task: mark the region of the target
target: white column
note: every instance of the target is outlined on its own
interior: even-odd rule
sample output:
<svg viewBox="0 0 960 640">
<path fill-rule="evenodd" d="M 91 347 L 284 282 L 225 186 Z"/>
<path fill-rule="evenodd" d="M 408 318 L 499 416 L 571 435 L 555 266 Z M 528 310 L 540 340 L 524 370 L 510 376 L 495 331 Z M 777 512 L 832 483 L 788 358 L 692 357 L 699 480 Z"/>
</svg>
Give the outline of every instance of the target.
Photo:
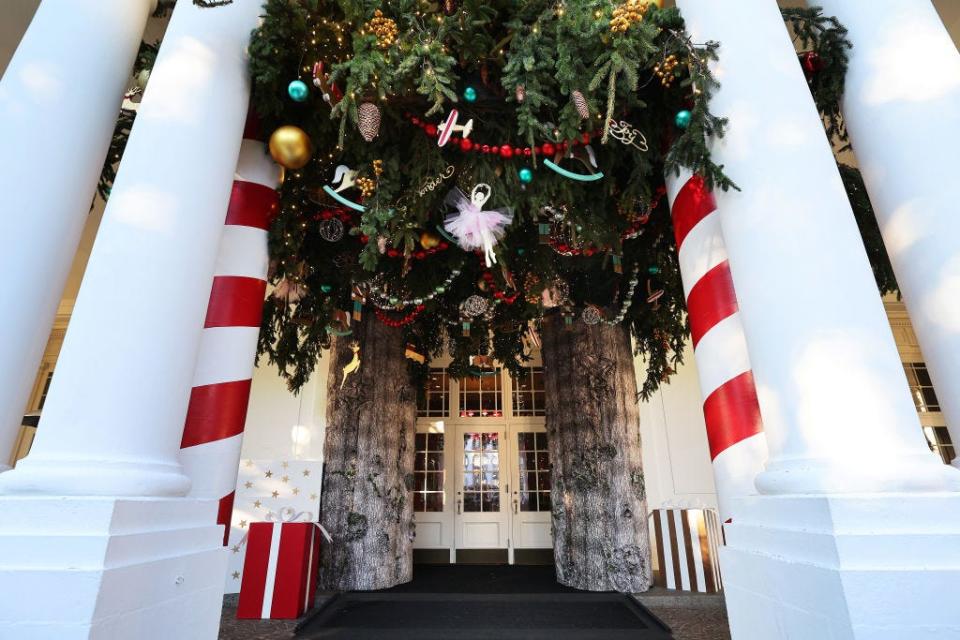
<svg viewBox="0 0 960 640">
<path fill-rule="evenodd" d="M 715 159 L 744 190 L 716 195 L 770 453 L 767 469 L 756 478 L 760 495 L 739 499 L 721 554 L 733 638 L 870 638 L 959 637 L 960 611 L 931 604 L 960 579 L 960 472 L 943 464 L 927 449 L 879 295 L 827 140 L 775 1 L 677 0 L 696 41 L 721 41 L 716 71 L 721 84 L 711 110 L 730 119 L 728 136 L 714 146 Z"/>
<path fill-rule="evenodd" d="M 142 102 L 87 267 L 31 454 L 0 481 L 0 491 L 93 495 L 185 495 L 190 485 L 179 464 L 179 446 L 217 253 L 245 122 L 249 91 L 244 58 L 246 44 L 259 12 L 258 0 L 246 0 L 215 9 L 201 9 L 188 2 L 174 12 Z"/>
<path fill-rule="evenodd" d="M 0 626 L 0 638 L 217 638 L 227 557 L 222 546 L 222 527 L 215 524 L 217 501 L 183 497 L 190 485 L 179 463 L 179 447 L 220 237 L 231 191 L 249 97 L 245 49 L 262 7 L 258 0 L 241 0 L 215 9 L 202 9 L 187 1 L 176 4 L 89 261 L 34 448 L 18 466 L 0 477 L 0 577 Z"/>
<path fill-rule="evenodd" d="M 0 190 L 4 212 L 0 219 L 0 237 L 5 240 L 0 256 L 0 273 L 7 274 L 0 288 L 0 307 L 3 311 L 3 325 L 0 331 L 0 471 L 7 469 L 6 463 L 16 439 L 26 405 L 82 232 L 146 22 L 156 0 L 104 0 L 80 3 L 73 0 L 43 0 L 0 82 L 0 141 L 5 159 L 0 170 Z"/>
<path fill-rule="evenodd" d="M 955 446 L 960 447 L 960 242 L 960 204 L 954 184 L 960 172 L 960 54 L 929 0 L 907 2 L 888 0 L 818 0 L 828 14 L 836 15 L 849 31 L 853 45 L 842 107 L 844 118 L 896 276 Z"/>
</svg>

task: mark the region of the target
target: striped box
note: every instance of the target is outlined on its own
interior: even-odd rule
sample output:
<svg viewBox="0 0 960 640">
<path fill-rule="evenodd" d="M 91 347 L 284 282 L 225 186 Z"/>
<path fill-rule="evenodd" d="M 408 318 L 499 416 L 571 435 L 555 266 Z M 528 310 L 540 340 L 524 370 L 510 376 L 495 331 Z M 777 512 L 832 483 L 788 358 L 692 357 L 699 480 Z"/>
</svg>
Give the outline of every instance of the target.
<svg viewBox="0 0 960 640">
<path fill-rule="evenodd" d="M 718 562 L 718 550 L 722 542 L 722 530 L 716 511 L 708 509 L 663 508 L 654 510 L 650 516 L 652 533 L 655 543 L 652 553 L 655 585 L 670 589 L 706 593 L 716 593 L 723 590 Z"/>
</svg>

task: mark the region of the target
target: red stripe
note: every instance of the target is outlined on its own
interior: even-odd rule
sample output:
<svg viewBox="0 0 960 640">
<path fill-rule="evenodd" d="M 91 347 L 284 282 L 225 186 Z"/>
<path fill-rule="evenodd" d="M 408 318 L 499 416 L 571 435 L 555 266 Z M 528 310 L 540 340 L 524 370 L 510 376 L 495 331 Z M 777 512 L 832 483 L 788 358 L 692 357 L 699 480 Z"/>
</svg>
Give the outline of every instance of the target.
<svg viewBox="0 0 960 640">
<path fill-rule="evenodd" d="M 276 189 L 257 183 L 238 180 L 234 180 L 232 192 L 228 208 L 225 224 L 247 226 L 267 230 L 278 211 L 279 196 Z"/>
<path fill-rule="evenodd" d="M 224 525 L 224 530 L 223 545 L 227 547 L 229 540 L 229 536 L 231 527 L 230 522 L 232 514 L 235 495 L 235 491 L 220 499 L 219 503 L 217 521 L 218 524 Z"/>
<path fill-rule="evenodd" d="M 692 340 L 695 348 L 703 336 L 718 323 L 738 311 L 738 305 L 729 268 L 728 262 L 724 261 L 714 267 L 709 271 L 693 286 L 687 300 L 687 307 L 691 328 Z"/>
<path fill-rule="evenodd" d="M 273 527 L 282 525 L 273 523 L 258 522 L 250 524 L 239 599 L 236 614 L 238 619 L 261 619 L 264 597 L 271 597 L 272 594 L 265 594 L 265 588 L 272 536 Z"/>
<path fill-rule="evenodd" d="M 727 381 L 707 397 L 703 406 L 709 444 L 712 459 L 734 444 L 763 431 L 759 406 L 752 371 L 747 371 Z"/>
<path fill-rule="evenodd" d="M 260 327 L 262 308 L 266 290 L 266 282 L 257 278 L 241 276 L 215 276 L 213 283 L 204 327 Z"/>
<path fill-rule="evenodd" d="M 194 387 L 191 392 L 181 445 L 181 449 L 233 437 L 243 432 L 251 388 L 251 379 L 220 383 Z"/>
<path fill-rule="evenodd" d="M 678 250 L 682 247 L 683 242 L 693 227 L 709 214 L 716 210 L 716 203 L 713 194 L 706 186 L 702 177 L 694 174 L 682 187 L 675 198 L 672 209 L 673 226 Z"/>
<path fill-rule="evenodd" d="M 279 556 L 276 570 L 271 612 L 271 619 L 296 619 L 303 613 L 304 603 L 311 571 L 311 566 L 306 562 L 311 546 L 314 523 L 302 523 L 284 523 L 276 525 L 281 527 Z"/>
</svg>

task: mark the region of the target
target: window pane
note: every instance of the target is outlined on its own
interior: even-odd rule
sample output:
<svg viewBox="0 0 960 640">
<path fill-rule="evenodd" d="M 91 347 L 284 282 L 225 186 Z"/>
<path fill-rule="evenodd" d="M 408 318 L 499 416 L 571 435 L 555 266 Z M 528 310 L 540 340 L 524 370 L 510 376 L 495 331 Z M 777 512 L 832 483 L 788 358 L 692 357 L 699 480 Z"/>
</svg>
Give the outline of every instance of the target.
<svg viewBox="0 0 960 640">
<path fill-rule="evenodd" d="M 415 460 L 415 470 L 424 470 L 427 468 L 426 463 L 426 453 L 416 453 Z"/>
<path fill-rule="evenodd" d="M 427 469 L 434 471 L 443 471 L 443 452 L 431 451 L 426 454 L 427 458 Z"/>
<path fill-rule="evenodd" d="M 520 511 L 537 511 L 536 497 L 535 499 L 536 493 L 524 492 L 520 492 Z"/>
<path fill-rule="evenodd" d="M 464 474 L 464 490 L 480 490 L 480 476 L 479 472 L 469 472 Z"/>
<path fill-rule="evenodd" d="M 440 433 L 432 433 L 427 435 L 427 449 L 434 451 L 442 451 L 444 447 L 444 434 Z"/>
<path fill-rule="evenodd" d="M 533 491 L 537 490 L 537 472 L 529 471 L 520 475 L 521 490 L 528 490 Z"/>
<path fill-rule="evenodd" d="M 427 434 L 417 433 L 415 437 L 415 448 L 417 451 L 421 451 L 425 450 L 426 446 L 427 438 Z"/>
<path fill-rule="evenodd" d="M 482 502 L 483 506 L 482 510 L 485 512 L 498 512 L 500 508 L 499 505 L 499 493 L 493 492 L 481 494 L 483 497 Z"/>
<path fill-rule="evenodd" d="M 424 494 L 419 492 L 414 492 L 414 511 L 421 512 L 425 510 L 425 505 Z"/>
<path fill-rule="evenodd" d="M 463 496 L 463 512 L 479 512 L 481 509 L 480 493 L 474 492 L 465 492 Z"/>
<path fill-rule="evenodd" d="M 547 450 L 547 434 L 538 432 L 536 435 L 536 448 L 540 450 Z"/>
<path fill-rule="evenodd" d="M 485 433 L 482 437 L 483 449 L 486 451 L 496 451 L 498 448 L 498 433 Z"/>
<path fill-rule="evenodd" d="M 443 512 L 443 495 L 442 491 L 437 493 L 430 493 L 426 494 L 426 511 L 433 512 Z"/>
<path fill-rule="evenodd" d="M 518 446 L 520 451 L 533 450 L 535 447 L 535 434 L 532 432 L 522 432 L 518 434 Z"/>
<path fill-rule="evenodd" d="M 551 500 L 551 496 L 550 492 L 539 492 L 539 511 L 552 511 Z"/>
<path fill-rule="evenodd" d="M 488 490 L 499 491 L 498 473 L 490 471 L 492 472 L 485 472 L 483 475 L 483 489 Z"/>
<path fill-rule="evenodd" d="M 480 433 L 469 433 L 464 435 L 464 450 L 467 451 L 479 450 L 480 446 Z"/>
<path fill-rule="evenodd" d="M 541 470 L 550 469 L 549 454 L 546 452 L 541 452 L 536 453 L 537 459 L 537 468 Z"/>
<path fill-rule="evenodd" d="M 551 475 L 549 471 L 541 471 L 538 475 L 538 489 L 542 491 L 551 489 Z"/>
<path fill-rule="evenodd" d="M 426 478 L 426 490 L 431 491 L 439 491 L 443 489 L 443 476 L 442 472 L 430 472 L 425 474 Z"/>
</svg>

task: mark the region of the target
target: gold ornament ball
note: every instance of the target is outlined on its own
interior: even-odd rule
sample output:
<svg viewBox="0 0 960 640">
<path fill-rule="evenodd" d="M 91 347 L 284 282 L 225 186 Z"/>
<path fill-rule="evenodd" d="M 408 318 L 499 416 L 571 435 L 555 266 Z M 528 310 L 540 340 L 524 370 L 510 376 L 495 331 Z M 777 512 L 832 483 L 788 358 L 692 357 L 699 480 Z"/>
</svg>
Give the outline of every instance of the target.
<svg viewBox="0 0 960 640">
<path fill-rule="evenodd" d="M 269 142 L 269 151 L 273 159 L 284 168 L 294 170 L 302 168 L 310 161 L 313 151 L 309 136 L 301 129 L 295 126 L 288 125 L 278 128 L 271 136 Z"/>
<path fill-rule="evenodd" d="M 424 231 L 420 237 L 420 243 L 422 248 L 426 250 L 436 248 L 440 243 L 440 239 L 437 235 L 427 231 Z"/>
</svg>

